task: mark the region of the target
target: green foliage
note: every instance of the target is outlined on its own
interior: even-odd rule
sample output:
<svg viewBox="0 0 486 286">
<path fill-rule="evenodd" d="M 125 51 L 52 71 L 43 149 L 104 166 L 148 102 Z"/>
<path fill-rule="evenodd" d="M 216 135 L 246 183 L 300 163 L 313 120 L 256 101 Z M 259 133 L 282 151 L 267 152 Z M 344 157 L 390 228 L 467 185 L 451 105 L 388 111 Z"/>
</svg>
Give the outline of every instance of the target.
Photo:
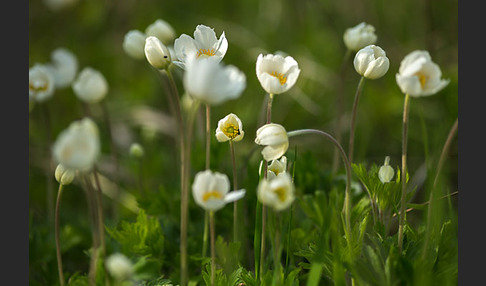
<svg viewBox="0 0 486 286">
<path fill-rule="evenodd" d="M 144 210 L 140 209 L 136 222 L 121 221 L 118 227 L 111 228 L 107 228 L 109 235 L 114 239 L 120 243 L 123 252 L 130 255 L 150 256 L 156 258 L 160 258 L 163 252 L 164 238 L 160 224 L 156 217 L 151 217 L 147 216 Z"/>
</svg>

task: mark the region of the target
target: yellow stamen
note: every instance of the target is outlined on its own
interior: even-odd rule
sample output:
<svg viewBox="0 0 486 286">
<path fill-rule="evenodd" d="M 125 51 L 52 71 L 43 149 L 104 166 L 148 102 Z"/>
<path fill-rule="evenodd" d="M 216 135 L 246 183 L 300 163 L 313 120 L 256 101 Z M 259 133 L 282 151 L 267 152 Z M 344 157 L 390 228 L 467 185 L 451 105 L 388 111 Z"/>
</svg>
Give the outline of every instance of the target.
<svg viewBox="0 0 486 286">
<path fill-rule="evenodd" d="M 278 198 L 281 202 L 284 202 L 286 198 L 286 193 L 288 192 L 286 192 L 284 187 L 281 187 L 276 189 L 273 191 L 277 196 Z"/>
<path fill-rule="evenodd" d="M 233 139 L 240 135 L 240 132 L 238 127 L 233 124 L 229 123 L 228 122 L 224 128 L 223 127 L 223 132 L 228 138 Z"/>
<path fill-rule="evenodd" d="M 286 77 L 281 73 L 279 73 L 276 71 L 269 74 L 279 79 L 281 85 L 284 85 L 286 83 L 287 79 L 287 77 Z"/>
<path fill-rule="evenodd" d="M 222 199 L 223 197 L 221 193 L 217 191 L 209 191 L 204 194 L 202 198 L 204 202 L 206 202 L 210 199 L 213 198 L 218 199 Z"/>
<path fill-rule="evenodd" d="M 424 74 L 419 72 L 419 73 L 416 74 L 416 75 L 418 78 L 422 88 L 424 88 L 427 80 L 427 76 Z"/>
<path fill-rule="evenodd" d="M 30 83 L 29 84 L 29 89 L 36 92 L 45 91 L 46 91 L 48 87 L 47 83 L 45 83 L 39 86 L 35 86 L 34 84 Z"/>
<path fill-rule="evenodd" d="M 209 56 L 213 56 L 215 55 L 215 51 L 214 49 L 208 50 L 210 49 L 199 49 L 198 53 L 197 54 L 198 59 L 201 55 Z"/>
</svg>

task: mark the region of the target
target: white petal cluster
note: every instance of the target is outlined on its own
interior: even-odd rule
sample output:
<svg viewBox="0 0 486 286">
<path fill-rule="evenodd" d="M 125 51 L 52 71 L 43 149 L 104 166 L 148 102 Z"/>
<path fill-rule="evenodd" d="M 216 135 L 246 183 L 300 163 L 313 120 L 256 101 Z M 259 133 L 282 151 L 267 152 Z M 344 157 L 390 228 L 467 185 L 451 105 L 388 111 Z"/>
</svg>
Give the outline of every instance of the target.
<svg viewBox="0 0 486 286">
<path fill-rule="evenodd" d="M 356 72 L 364 77 L 368 79 L 376 79 L 380 78 L 385 75 L 389 68 L 390 64 L 385 52 L 381 47 L 374 45 L 369 45 L 357 51 L 353 62 Z"/>
<path fill-rule="evenodd" d="M 217 62 L 220 62 L 226 54 L 228 47 L 228 43 L 223 30 L 222 34 L 218 40 L 214 29 L 201 24 L 196 27 L 193 38 L 186 34 L 183 34 L 174 41 L 174 49 L 177 60 L 173 63 L 184 69 L 185 69 L 187 64 L 188 58 L 193 57 L 198 59 L 203 58 L 208 58 Z"/>
<path fill-rule="evenodd" d="M 67 168 L 62 164 L 58 164 L 55 170 L 55 177 L 58 183 L 62 184 L 63 185 L 69 185 L 74 179 L 76 174 L 76 170 L 74 169 Z"/>
<path fill-rule="evenodd" d="M 186 69 L 184 73 L 183 80 L 185 91 L 193 97 L 204 103 L 212 105 L 218 105 L 229 100 L 238 98 L 246 87 L 246 75 L 236 67 L 232 65 L 225 65 L 209 58 L 195 58 L 194 55 L 187 59 L 187 61 L 185 65 Z"/>
<path fill-rule="evenodd" d="M 396 80 L 399 87 L 404 94 L 407 94 L 413 97 L 428 96 L 436 93 L 445 87 L 450 82 L 447 80 L 441 79 L 442 74 L 439 66 L 433 62 L 428 51 L 419 50 L 415 50 L 404 57 L 400 64 L 399 71 L 396 75 Z"/>
<path fill-rule="evenodd" d="M 100 145 L 98 128 L 92 119 L 88 118 L 84 118 L 84 119 L 72 122 L 67 129 L 63 130 L 58 136 L 53 146 L 52 151 L 53 156 L 57 163 L 62 164 L 65 168 L 86 171 L 90 170 L 94 165 L 100 153 Z"/>
<path fill-rule="evenodd" d="M 238 116 L 232 113 L 231 113 L 218 121 L 218 126 L 216 130 L 216 134 L 215 135 L 218 142 L 225 142 L 231 140 L 235 142 L 241 141 L 244 137 L 244 133 L 242 123 Z"/>
<path fill-rule="evenodd" d="M 286 173 L 287 167 L 287 158 L 286 156 L 282 156 L 281 158 L 276 160 L 272 160 L 268 165 L 267 172 L 267 180 L 271 180 L 275 178 L 279 175 L 283 173 Z"/>
<path fill-rule="evenodd" d="M 283 210 L 289 207 L 295 199 L 295 188 L 290 176 L 288 173 L 281 173 L 274 178 L 270 180 L 266 179 L 261 180 L 258 186 L 257 193 L 258 198 L 260 202 L 264 205 L 271 207 L 277 211 Z"/>
<path fill-rule="evenodd" d="M 246 191 L 244 189 L 230 192 L 230 183 L 228 177 L 224 174 L 223 174 L 209 170 L 205 170 L 197 173 L 194 180 L 192 187 L 193 198 L 198 205 L 207 210 L 217 211 L 222 208 L 228 203 L 235 201 L 244 197 Z"/>
<path fill-rule="evenodd" d="M 256 75 L 263 89 L 270 94 L 280 94 L 289 90 L 296 82 L 300 73 L 300 70 L 297 63 L 293 57 L 289 56 L 284 57 L 278 54 L 275 55 L 271 54 L 264 55 L 260 54 L 257 59 L 256 66 Z"/>
<path fill-rule="evenodd" d="M 107 95 L 108 91 L 108 84 L 105 78 L 102 73 L 95 69 L 91 67 L 85 67 L 80 73 L 72 85 L 73 90 L 78 98 L 83 101 L 87 103 L 95 103 L 99 102 Z"/>
<path fill-rule="evenodd" d="M 282 125 L 274 123 L 271 123 L 264 125 L 257 130 L 255 142 L 256 144 L 265 146 L 262 151 L 263 158 L 267 161 L 276 160 L 283 156 L 286 152 L 288 148 L 289 144 L 287 133 L 285 129 Z"/>
<path fill-rule="evenodd" d="M 345 44 L 348 49 L 352 51 L 357 51 L 366 46 L 376 43 L 377 39 L 374 26 L 363 22 L 355 26 L 347 29 L 346 28 L 343 38 Z"/>
<path fill-rule="evenodd" d="M 46 65 L 51 71 L 54 77 L 55 83 L 56 88 L 63 88 L 68 86 L 72 83 L 76 76 L 78 71 L 78 62 L 77 58 L 74 53 L 66 48 L 61 47 L 54 50 L 51 54 L 51 62 Z"/>
<path fill-rule="evenodd" d="M 52 97 L 54 93 L 55 89 L 55 80 L 54 76 L 49 68 L 44 65 L 40 64 L 36 64 L 29 69 L 29 100 L 33 100 L 38 102 L 42 102 Z"/>
<path fill-rule="evenodd" d="M 176 34 L 174 28 L 167 22 L 161 19 L 157 19 L 157 20 L 148 26 L 147 27 L 145 31 L 145 35 L 148 36 L 154 36 L 158 38 L 164 45 L 169 45 L 174 39 Z"/>
</svg>

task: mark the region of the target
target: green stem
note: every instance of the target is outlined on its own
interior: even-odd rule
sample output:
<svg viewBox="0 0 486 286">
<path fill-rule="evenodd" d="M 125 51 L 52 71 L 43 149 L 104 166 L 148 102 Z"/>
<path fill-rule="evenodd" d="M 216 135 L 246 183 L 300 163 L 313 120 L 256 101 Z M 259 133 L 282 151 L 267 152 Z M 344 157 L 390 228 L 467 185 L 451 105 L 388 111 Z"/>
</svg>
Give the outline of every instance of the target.
<svg viewBox="0 0 486 286">
<path fill-rule="evenodd" d="M 353 162 L 354 145 L 355 129 L 356 120 L 358 103 L 359 103 L 360 95 L 361 95 L 365 79 L 363 76 L 362 76 L 359 82 L 356 92 L 353 105 L 351 122 L 350 133 L 349 143 L 348 158 L 351 163 Z"/>
<path fill-rule="evenodd" d="M 60 245 L 59 232 L 60 217 L 59 216 L 60 205 L 61 195 L 62 197 L 63 184 L 59 184 L 58 194 L 57 198 L 55 214 L 55 235 L 56 251 L 58 268 L 60 285 L 63 286 L 65 285 L 65 282 L 63 272 L 63 267 L 62 262 Z"/>
<path fill-rule="evenodd" d="M 209 232 L 209 211 L 205 210 L 204 226 L 203 237 L 202 256 L 204 258 L 206 257 L 208 240 Z"/>
<path fill-rule="evenodd" d="M 233 140 L 230 140 L 230 147 L 232 163 L 233 175 L 233 190 L 237 190 L 237 186 L 238 186 L 237 182 L 237 178 L 236 163 L 235 158 L 234 145 Z M 238 241 L 238 208 L 237 201 L 235 201 L 233 207 L 233 240 L 234 242 Z"/>
<path fill-rule="evenodd" d="M 406 93 L 404 101 L 403 119 L 402 142 L 402 168 L 401 175 L 402 189 L 400 211 L 399 227 L 398 242 L 398 247 L 400 251 L 402 251 L 404 232 L 404 227 L 406 220 L 406 213 L 405 209 L 406 205 L 407 181 L 407 145 L 408 127 L 408 123 L 410 104 L 410 96 Z"/>
<path fill-rule="evenodd" d="M 210 210 L 212 211 L 209 211 L 210 225 L 210 233 L 211 253 L 211 286 L 215 286 L 215 274 L 216 268 L 215 249 L 215 224 L 214 211 Z"/>
<path fill-rule="evenodd" d="M 210 121 L 210 114 L 211 108 L 209 104 L 206 104 L 206 153 L 205 168 L 206 170 L 210 169 L 210 151 L 211 137 L 211 133 L 210 126 L 211 128 Z"/>
</svg>

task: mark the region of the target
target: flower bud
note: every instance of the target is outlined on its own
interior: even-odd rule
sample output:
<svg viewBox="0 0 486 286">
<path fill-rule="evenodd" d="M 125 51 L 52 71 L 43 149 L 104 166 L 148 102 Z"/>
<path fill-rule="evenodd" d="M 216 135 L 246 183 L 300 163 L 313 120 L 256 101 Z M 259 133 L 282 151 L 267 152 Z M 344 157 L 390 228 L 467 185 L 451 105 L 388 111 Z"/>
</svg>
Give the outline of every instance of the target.
<svg viewBox="0 0 486 286">
<path fill-rule="evenodd" d="M 288 148 L 289 144 L 287 132 L 283 126 L 275 123 L 271 123 L 261 126 L 257 131 L 255 142 L 256 144 L 265 146 L 261 152 L 265 160 L 269 161 L 278 159 L 284 155 Z"/>
<path fill-rule="evenodd" d="M 157 19 L 154 23 L 151 24 L 146 28 L 145 33 L 148 36 L 154 36 L 158 38 L 163 44 L 168 45 L 173 41 L 176 35 L 176 34 L 173 28 L 170 24 L 165 21 L 161 19 Z"/>
<path fill-rule="evenodd" d="M 344 32 L 343 39 L 345 44 L 348 49 L 352 51 L 357 51 L 366 46 L 373 44 L 377 41 L 377 37 L 375 33 L 375 28 L 371 25 L 362 22 L 356 26 L 351 28 L 346 29 L 345 34 Z"/>
<path fill-rule="evenodd" d="M 54 93 L 55 89 L 55 80 L 53 75 L 51 71 L 47 66 L 40 64 L 36 64 L 29 69 L 29 99 L 34 100 L 38 102 L 42 102 L 52 97 Z"/>
<path fill-rule="evenodd" d="M 390 157 L 388 156 L 386 156 L 385 160 L 384 165 L 380 167 L 378 175 L 379 178 L 382 183 L 389 183 L 392 179 L 394 175 L 394 170 L 389 164 Z"/>
<path fill-rule="evenodd" d="M 120 253 L 115 253 L 106 258 L 106 263 L 105 261 L 107 271 L 118 281 L 122 281 L 131 277 L 134 271 L 133 265 L 129 258 L 124 255 Z"/>
<path fill-rule="evenodd" d="M 137 158 L 140 158 L 144 156 L 144 150 L 142 146 L 138 143 L 133 143 L 130 147 L 130 156 Z"/>
<path fill-rule="evenodd" d="M 368 45 L 357 52 L 353 62 L 356 72 L 364 77 L 368 79 L 377 79 L 381 77 L 388 71 L 389 67 L 389 61 L 384 50 L 378 46 L 372 45 Z"/>
<path fill-rule="evenodd" d="M 67 168 L 63 165 L 62 164 L 58 164 L 55 171 L 55 177 L 58 182 L 63 185 L 69 185 L 74 179 L 76 174 L 76 170 L 75 169 Z"/>
<path fill-rule="evenodd" d="M 145 57 L 145 53 L 144 51 L 146 35 L 140 31 L 138 30 L 131 30 L 125 34 L 123 44 L 123 48 L 126 53 L 130 56 L 136 59 L 141 59 Z"/>
<path fill-rule="evenodd" d="M 148 36 L 145 41 L 145 48 L 144 46 L 145 55 L 149 63 L 154 67 L 158 69 L 167 69 L 171 62 L 171 58 L 170 53 L 168 49 L 157 37 L 153 36 Z"/>
<path fill-rule="evenodd" d="M 81 100 L 88 103 L 96 103 L 102 100 L 106 95 L 108 91 L 108 84 L 103 74 L 96 70 L 90 67 L 85 67 L 80 73 L 74 83 L 73 81 L 72 87 L 77 97 Z"/>
</svg>

